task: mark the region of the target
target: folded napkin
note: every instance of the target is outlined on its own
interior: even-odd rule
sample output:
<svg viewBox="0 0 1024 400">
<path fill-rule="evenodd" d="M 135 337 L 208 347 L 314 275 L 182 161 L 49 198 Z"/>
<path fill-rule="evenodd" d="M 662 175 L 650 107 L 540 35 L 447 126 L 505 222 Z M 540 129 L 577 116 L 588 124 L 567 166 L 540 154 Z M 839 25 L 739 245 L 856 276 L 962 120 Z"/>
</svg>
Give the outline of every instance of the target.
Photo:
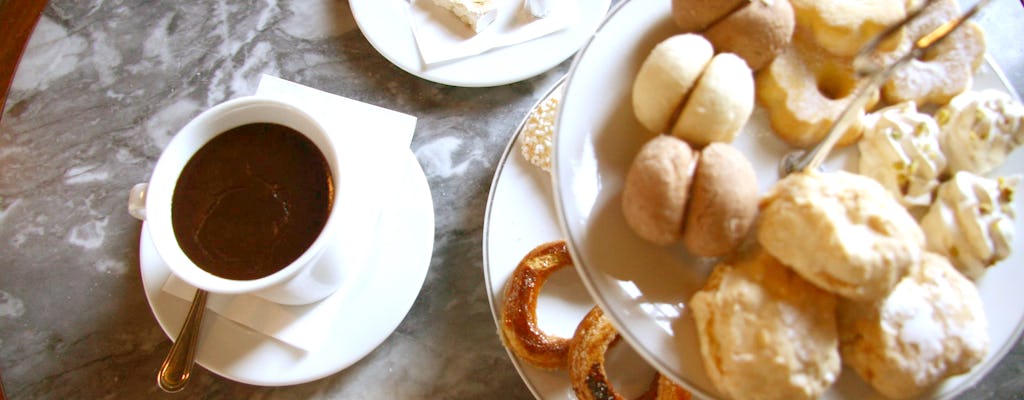
<svg viewBox="0 0 1024 400">
<path fill-rule="evenodd" d="M 580 19 L 579 0 L 557 0 L 546 17 L 538 19 L 525 10 L 521 0 L 500 1 L 497 19 L 480 33 L 475 32 L 452 13 L 435 4 L 430 0 L 412 0 L 409 9 L 409 18 L 416 44 L 419 50 L 424 65 L 428 66 L 477 55 L 493 49 L 530 41 L 565 29 L 576 23 Z"/>
<path fill-rule="evenodd" d="M 263 75 L 255 95 L 275 98 L 299 106 L 316 119 L 335 140 L 347 146 L 359 146 L 364 149 L 366 167 L 366 190 L 361 191 L 360 209 L 371 210 L 365 213 L 365 225 L 375 228 L 382 208 L 388 198 L 398 197 L 394 190 L 401 190 L 395 182 L 400 176 L 396 167 L 403 164 L 395 160 L 404 152 L 408 152 L 416 122 L 416 117 L 331 94 L 270 76 Z M 212 293 L 208 296 L 207 308 L 223 317 L 302 350 L 311 351 L 320 347 L 325 341 L 345 297 L 346 282 L 338 292 L 316 303 L 300 306 L 281 305 L 252 295 L 228 295 Z M 345 243 L 344 262 L 362 265 L 372 261 L 373 242 L 376 232 L 364 232 L 359 233 L 338 233 L 347 236 L 336 239 L 337 243 Z M 161 289 L 184 300 L 192 300 L 195 288 L 172 274 Z"/>
</svg>

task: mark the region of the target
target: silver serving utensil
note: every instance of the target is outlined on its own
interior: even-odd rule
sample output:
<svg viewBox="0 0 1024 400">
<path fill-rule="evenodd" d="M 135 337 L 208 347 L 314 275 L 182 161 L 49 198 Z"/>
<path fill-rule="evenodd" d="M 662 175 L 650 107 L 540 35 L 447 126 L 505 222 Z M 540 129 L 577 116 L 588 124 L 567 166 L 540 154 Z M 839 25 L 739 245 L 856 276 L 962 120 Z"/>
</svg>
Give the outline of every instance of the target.
<svg viewBox="0 0 1024 400">
<path fill-rule="evenodd" d="M 924 9 L 931 5 L 934 0 L 928 0 L 922 7 L 899 23 L 889 28 L 863 48 L 855 58 L 853 64 L 856 73 L 861 76 L 866 76 L 856 88 L 854 97 L 830 128 L 824 139 L 809 151 L 799 150 L 786 154 L 779 163 L 779 176 L 783 177 L 793 172 L 817 170 L 854 118 L 855 111 L 862 108 L 869 98 L 869 94 L 881 86 L 892 74 L 896 69 L 911 60 L 919 57 L 947 37 L 980 11 L 991 0 L 982 0 L 975 4 L 959 17 L 942 25 L 915 41 L 912 47 L 907 53 L 890 65 L 883 67 L 871 62 L 869 57 L 885 39 L 919 17 Z"/>
<path fill-rule="evenodd" d="M 543 18 L 547 16 L 551 11 L 553 7 L 554 0 L 525 0 L 524 4 L 524 8 L 532 15 L 537 18 Z"/>
</svg>

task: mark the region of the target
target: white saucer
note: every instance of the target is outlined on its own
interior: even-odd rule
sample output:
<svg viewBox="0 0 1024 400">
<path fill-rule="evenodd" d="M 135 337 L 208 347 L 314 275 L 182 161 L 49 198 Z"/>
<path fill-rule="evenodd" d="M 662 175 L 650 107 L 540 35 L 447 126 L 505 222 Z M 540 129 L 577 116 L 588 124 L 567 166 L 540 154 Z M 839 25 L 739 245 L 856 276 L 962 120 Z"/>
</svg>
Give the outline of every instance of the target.
<svg viewBox="0 0 1024 400">
<path fill-rule="evenodd" d="M 407 19 L 409 3 L 405 0 L 350 0 L 349 4 L 354 18 L 363 34 L 378 52 L 398 67 L 416 76 L 435 82 L 454 86 L 475 87 L 496 86 L 528 79 L 550 69 L 573 55 L 592 34 L 603 20 L 609 7 L 610 0 L 580 0 L 580 22 L 565 30 L 512 46 L 492 50 L 476 56 L 428 67 L 424 67 Z M 521 6 L 521 1 L 504 2 L 502 10 Z"/>
<path fill-rule="evenodd" d="M 413 154 L 408 152 L 401 157 L 404 161 L 402 172 L 405 182 L 399 185 L 408 191 L 383 208 L 377 235 L 376 250 L 361 276 L 362 281 L 346 290 L 340 290 L 332 296 L 345 296 L 323 348 L 310 352 L 302 351 L 211 312 L 205 316 L 196 356 L 197 363 L 209 370 L 226 378 L 254 385 L 277 386 L 300 384 L 328 376 L 352 365 L 380 345 L 397 327 L 408 312 L 419 293 L 429 267 L 433 248 L 434 224 L 432 197 L 421 167 Z M 190 303 L 161 290 L 170 273 L 168 267 L 158 255 L 145 226 L 143 226 L 140 242 L 140 268 L 146 295 L 154 314 L 165 333 L 172 339 L 176 338 Z"/>
</svg>

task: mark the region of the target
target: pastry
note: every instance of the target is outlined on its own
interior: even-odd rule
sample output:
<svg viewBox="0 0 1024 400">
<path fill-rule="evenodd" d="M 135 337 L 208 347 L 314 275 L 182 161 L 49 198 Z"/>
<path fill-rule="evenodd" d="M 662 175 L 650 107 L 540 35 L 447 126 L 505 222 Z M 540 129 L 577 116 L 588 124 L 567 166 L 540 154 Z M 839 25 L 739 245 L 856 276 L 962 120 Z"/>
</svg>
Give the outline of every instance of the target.
<svg viewBox="0 0 1024 400">
<path fill-rule="evenodd" d="M 950 172 L 966 171 L 981 175 L 986 174 L 1003 164 L 1007 156 L 1024 142 L 1024 105 L 1014 100 L 1006 93 L 990 89 L 982 91 L 968 91 L 957 96 L 948 104 L 939 109 L 935 115 L 941 129 L 941 145 L 948 157 Z"/>
<path fill-rule="evenodd" d="M 869 42 L 883 32 L 890 26 L 899 22 L 906 17 L 906 7 L 905 0 L 791 0 L 796 15 L 797 23 L 807 29 L 815 43 L 832 54 L 842 57 L 850 57 L 856 54 Z"/>
<path fill-rule="evenodd" d="M 766 67 L 757 73 L 756 80 L 756 94 L 758 103 L 768 111 L 771 126 L 774 133 L 789 145 L 800 148 L 809 147 L 820 142 L 838 117 L 853 99 L 858 82 L 851 65 L 847 60 L 835 57 L 808 43 L 797 35 L 793 42 Z M 878 99 L 878 91 L 872 91 L 868 96 L 865 106 L 857 110 L 858 115 L 848 127 L 839 142 L 839 146 L 852 144 L 858 140 L 863 128 L 862 119 L 866 110 L 874 106 Z"/>
<path fill-rule="evenodd" d="M 905 207 L 928 207 L 932 202 L 933 194 L 946 168 L 946 158 L 939 143 L 939 127 L 931 116 L 918 112 L 914 102 L 906 102 L 887 107 L 867 115 L 864 120 L 865 127 L 863 137 L 858 143 L 859 155 L 859 173 L 876 180 Z"/>
<path fill-rule="evenodd" d="M 672 0 L 671 10 L 673 19 L 678 27 L 684 32 L 702 32 L 735 11 L 749 3 L 751 0 Z"/>
<path fill-rule="evenodd" d="M 437 5 L 451 12 L 474 31 L 479 33 L 496 20 L 497 14 L 497 8 L 494 0 L 431 0 Z"/>
<path fill-rule="evenodd" d="M 684 34 L 671 37 L 657 44 L 643 62 L 635 78 L 632 93 L 632 101 L 634 112 L 639 122 L 648 130 L 655 133 L 667 133 L 673 125 L 690 91 L 694 87 L 713 55 L 712 45 L 702 36 L 694 34 Z"/>
<path fill-rule="evenodd" d="M 815 399 L 820 397 L 839 376 L 840 366 L 835 316 L 836 300 L 835 296 L 814 286 L 790 270 L 764 251 L 758 250 L 737 262 L 724 262 L 717 265 L 703 288 L 694 295 L 689 304 L 695 320 L 704 368 L 714 385 L 732 399 Z"/>
<path fill-rule="evenodd" d="M 730 145 L 722 143 L 712 143 L 701 151 L 699 159 L 692 181 L 683 232 L 683 243 L 690 252 L 702 256 L 723 256 L 732 252 L 746 239 L 757 215 L 758 184 L 756 174 L 752 166 L 742 153 Z"/>
<path fill-rule="evenodd" d="M 990 267 L 1009 256 L 1014 232 L 1014 221 L 1016 214 L 1013 199 L 1021 181 L 1020 175 L 991 179 L 963 171 L 955 174 L 952 179 L 939 186 L 934 203 L 920 222 L 927 235 L 927 249 L 946 256 L 959 271 L 969 278 L 977 279 Z"/>
<path fill-rule="evenodd" d="M 504 343 L 516 356 L 537 367 L 544 369 L 560 369 L 565 368 L 570 339 L 549 335 L 538 326 L 536 310 L 538 297 L 543 286 L 550 275 L 567 266 L 571 266 L 573 262 L 564 241 L 556 241 L 543 244 L 530 251 L 519 263 L 505 286 L 501 314 L 500 332 Z"/>
<path fill-rule="evenodd" d="M 674 243 L 682 237 L 685 211 L 692 175 L 697 163 L 697 156 L 685 142 L 674 137 L 666 135 L 658 135 L 643 146 L 632 162 L 624 181 L 622 196 L 622 212 L 629 227 L 640 237 L 653 243 L 664 245 Z"/>
<path fill-rule="evenodd" d="M 624 399 L 609 382 L 605 369 L 605 353 L 620 338 L 617 331 L 599 307 L 595 306 L 582 320 L 575 331 L 569 350 L 568 372 L 576 398 L 582 400 Z M 653 389 L 646 394 L 660 400 L 689 400 L 692 395 L 659 374 Z"/>
<path fill-rule="evenodd" d="M 551 158 L 553 146 L 554 126 L 556 113 L 561 98 L 562 90 L 556 89 L 551 95 L 530 111 L 522 130 L 521 155 L 532 164 L 550 173 Z"/>
<path fill-rule="evenodd" d="M 795 29 L 794 11 L 788 0 L 749 0 L 746 4 L 712 26 L 703 33 L 718 53 L 733 53 L 745 60 L 751 70 L 756 71 L 767 65 L 790 43 Z"/>
<path fill-rule="evenodd" d="M 751 70 L 741 58 L 731 53 L 723 53 L 714 56 L 693 88 L 684 104 L 680 115 L 673 127 L 671 133 L 696 147 L 701 148 L 712 142 L 732 142 L 751 115 L 754 104 L 754 84 Z"/>
<path fill-rule="evenodd" d="M 973 81 L 973 76 L 983 61 L 986 47 L 984 30 L 974 22 L 968 22 L 918 59 L 914 59 L 894 70 L 892 76 L 882 85 L 882 97 L 888 102 L 893 104 L 906 101 L 914 101 L 919 105 L 931 104 L 942 105 L 958 94 L 970 88 Z M 920 16 L 904 28 L 905 34 L 897 49 L 882 57 L 882 64 L 886 65 L 909 51 L 915 41 L 947 22 L 959 17 L 961 12 L 956 0 L 936 0 L 926 7 Z"/>
<path fill-rule="evenodd" d="M 790 174 L 776 183 L 761 200 L 757 237 L 762 246 L 771 254 L 809 281 L 821 288 L 847 298 L 866 301 L 885 297 L 912 265 L 918 262 L 925 243 L 924 235 L 916 220 L 876 180 L 863 176 L 840 171 L 832 173 L 807 172 Z"/>
<path fill-rule="evenodd" d="M 677 25 L 684 32 L 702 33 L 712 44 L 718 53 L 734 53 L 745 61 L 751 70 L 756 71 L 768 64 L 791 40 L 795 27 L 794 11 L 788 0 L 728 0 L 720 1 L 698 0 L 672 0 L 672 16 Z"/>
<path fill-rule="evenodd" d="M 885 299 L 878 302 L 841 301 L 838 310 L 841 355 L 844 363 L 850 366 L 866 381 L 878 391 L 889 398 L 908 398 L 920 395 L 945 378 L 967 372 L 984 358 L 989 342 L 986 318 L 980 297 L 974 285 L 955 270 L 944 257 L 927 252 Z"/>
</svg>

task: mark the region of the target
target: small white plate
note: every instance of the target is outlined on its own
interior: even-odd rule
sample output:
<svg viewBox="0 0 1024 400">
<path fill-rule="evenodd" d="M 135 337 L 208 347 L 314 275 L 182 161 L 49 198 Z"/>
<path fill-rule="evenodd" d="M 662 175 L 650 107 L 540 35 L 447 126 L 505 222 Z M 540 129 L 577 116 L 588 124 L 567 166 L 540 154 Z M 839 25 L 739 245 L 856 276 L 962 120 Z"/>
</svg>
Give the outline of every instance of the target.
<svg viewBox="0 0 1024 400">
<path fill-rule="evenodd" d="M 626 225 L 620 208 L 620 193 L 625 173 L 641 145 L 652 136 L 633 117 L 630 95 L 635 73 L 655 44 L 679 32 L 671 18 L 671 2 L 660 0 L 624 0 L 614 10 L 573 62 L 556 128 L 555 155 L 553 161 L 556 207 L 580 276 L 592 296 L 605 310 L 625 339 L 660 372 L 690 387 L 699 397 L 720 398 L 704 371 L 692 316 L 686 305 L 693 293 L 702 286 L 715 261 L 687 258 L 681 245 L 661 247 L 640 240 Z M 926 398 L 949 398 L 969 387 L 986 374 L 1015 344 L 1024 326 L 1024 298 L 1015 287 L 1024 277 L 1024 217 L 1018 217 L 1012 255 L 977 282 L 989 321 L 990 349 L 988 356 L 969 373 L 947 380 Z M 762 192 L 777 180 L 778 160 L 790 149 L 771 133 L 765 111 L 759 107 L 733 145 L 745 153 L 757 171 Z M 836 385 L 824 396 L 829 399 L 849 398 L 864 399 L 880 397 L 851 370 L 845 368 Z M 974 89 L 995 88 L 1012 93 L 995 64 L 989 60 L 976 75 Z M 856 148 L 848 148 L 835 153 L 824 168 L 834 170 L 856 165 Z M 1024 173 L 1024 151 L 1016 151 L 994 175 Z M 1015 208 L 1024 213 L 1024 196 L 1016 196 Z"/>
<path fill-rule="evenodd" d="M 351 11 L 362 33 L 378 52 L 398 67 L 420 78 L 447 85 L 469 87 L 490 87 L 516 82 L 530 78 L 550 69 L 570 57 L 587 40 L 604 18 L 611 0 L 569 0 L 580 2 L 580 20 L 572 27 L 534 40 L 507 47 L 495 49 L 476 56 L 428 67 L 423 65 L 408 19 L 409 3 L 405 0 L 349 0 Z M 499 12 L 507 14 L 517 12 L 523 0 L 499 1 Z"/>
<path fill-rule="evenodd" d="M 429 267 L 433 248 L 434 229 L 433 204 L 427 181 L 417 160 L 411 152 L 406 152 L 401 158 L 405 164 L 400 171 L 407 193 L 396 197 L 382 209 L 375 250 L 361 276 L 361 282 L 333 295 L 347 297 L 341 306 L 323 348 L 308 352 L 297 349 L 211 312 L 205 316 L 196 355 L 196 362 L 207 369 L 228 379 L 260 386 L 280 386 L 304 383 L 333 374 L 355 363 L 382 343 L 397 327 L 405 317 L 419 293 Z M 163 291 L 162 287 L 171 273 L 158 254 L 144 225 L 140 240 L 140 268 L 146 295 L 154 314 L 165 333 L 173 340 L 177 336 L 190 304 L 182 299 Z M 328 252 L 338 251 L 329 247 Z"/>
<path fill-rule="evenodd" d="M 492 182 L 485 218 L 483 240 L 484 273 L 492 314 L 499 330 L 504 287 L 521 259 L 536 246 L 563 238 L 556 219 L 550 174 L 526 161 L 520 154 L 520 136 L 527 120 L 525 117 L 508 143 Z M 538 324 L 546 333 L 563 337 L 572 337 L 579 322 L 595 304 L 586 291 L 576 273 L 567 268 L 553 274 L 543 287 L 537 304 Z M 654 370 L 623 341 L 609 351 L 606 360 L 610 380 L 617 391 L 630 398 L 646 390 L 654 375 Z M 550 371 L 537 368 L 521 360 L 509 351 L 509 357 L 529 389 L 538 399 L 575 399 L 566 371 Z M 537 104 L 552 95 L 550 90 Z"/>
</svg>

